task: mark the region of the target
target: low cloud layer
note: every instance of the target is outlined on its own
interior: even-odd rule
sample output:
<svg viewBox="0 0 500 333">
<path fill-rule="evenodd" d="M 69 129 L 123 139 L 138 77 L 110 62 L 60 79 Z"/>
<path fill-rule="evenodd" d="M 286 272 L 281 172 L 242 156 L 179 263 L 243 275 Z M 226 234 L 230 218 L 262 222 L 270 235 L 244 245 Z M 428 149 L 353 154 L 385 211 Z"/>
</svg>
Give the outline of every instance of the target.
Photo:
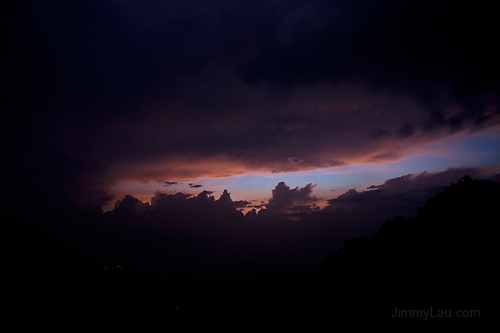
<svg viewBox="0 0 500 333">
<path fill-rule="evenodd" d="M 364 190 L 350 189 L 333 200 L 323 209 L 313 209 L 317 198 L 313 195 L 314 185 L 292 188 L 281 182 L 272 190 L 270 200 L 256 209 L 244 215 L 238 209 L 253 207 L 252 203 L 245 201 L 233 201 L 228 191 L 224 191 L 217 199 L 211 191 L 203 191 L 196 195 L 181 193 L 172 194 L 156 192 L 149 203 L 144 203 L 130 195 L 117 202 L 114 210 L 103 214 L 99 227 L 112 226 L 115 233 L 123 228 L 143 237 L 166 237 L 161 246 L 152 245 L 152 254 L 147 255 L 154 261 L 160 250 L 166 254 L 157 258 L 162 262 L 166 260 L 177 267 L 176 275 L 190 274 L 192 260 L 216 267 L 222 267 L 235 274 L 235 263 L 245 263 L 242 271 L 246 277 L 272 272 L 278 274 L 301 273 L 302 268 L 313 272 L 331 251 L 341 248 L 345 241 L 349 238 L 375 235 L 382 223 L 397 216 L 415 216 L 417 208 L 466 174 L 475 177 L 498 179 L 500 168 L 486 168 L 473 168 L 451 169 L 436 173 L 424 173 L 402 176 L 387 180 L 375 188 Z"/>
<path fill-rule="evenodd" d="M 371 218 L 378 220 L 388 219 L 394 216 L 399 215 L 407 217 L 414 216 L 417 208 L 423 206 L 426 200 L 434 196 L 445 189 L 449 184 L 455 183 L 465 175 L 471 176 L 472 178 L 497 180 L 500 174 L 500 170 L 498 166 L 475 168 L 453 168 L 434 173 L 423 172 L 419 174 L 410 174 L 387 180 L 382 184 L 369 186 L 366 190 L 359 191 L 355 189 L 350 189 L 336 198 L 328 200 L 328 204 L 323 211 L 334 213 L 346 218 L 364 220 Z"/>
<path fill-rule="evenodd" d="M 312 215 L 317 214 L 331 214 L 331 219 L 365 221 L 370 218 L 380 222 L 397 215 L 410 216 L 415 214 L 417 208 L 424 205 L 426 200 L 434 196 L 451 184 L 456 182 L 466 175 L 479 179 L 500 180 L 500 166 L 477 168 L 453 168 L 434 173 L 424 172 L 417 174 L 410 174 L 386 180 L 380 185 L 371 185 L 365 190 L 350 189 L 341 194 L 336 198 L 327 200 L 327 206 L 322 209 L 316 205 L 321 199 L 312 194 L 316 184 L 308 184 L 303 187 L 290 188 L 285 182 L 279 182 L 271 192 L 269 200 L 258 205 L 253 204 L 248 201 L 233 201 L 228 191 L 224 190 L 218 199 L 212 196 L 213 192 L 205 190 L 196 195 L 179 192 L 172 194 L 156 191 L 150 203 L 144 203 L 130 195 L 126 195 L 124 199 L 115 202 L 115 209 L 141 211 L 149 210 L 176 213 L 203 214 L 235 214 L 243 218 L 240 208 L 254 209 L 247 215 L 251 217 L 258 215 L 264 217 L 273 215 L 279 220 L 278 216 L 287 217 Z"/>
<path fill-rule="evenodd" d="M 223 193 L 217 200 L 212 196 L 213 192 L 209 191 L 203 191 L 195 196 L 179 192 L 174 194 L 168 194 L 157 191 L 151 199 L 151 203 L 144 203 L 130 195 L 126 195 L 123 200 L 116 201 L 115 206 L 115 210 L 122 211 L 134 211 L 139 212 L 150 211 L 176 213 L 203 214 L 235 214 L 243 217 L 243 214 L 236 209 L 246 207 L 250 203 L 245 201 L 233 201 L 228 193 L 225 189 Z"/>
<path fill-rule="evenodd" d="M 308 213 L 319 209 L 315 204 L 318 200 L 316 197 L 311 195 L 313 190 L 313 188 L 317 185 L 309 184 L 301 188 L 297 187 L 292 189 L 283 182 L 280 182 L 272 191 L 272 195 L 268 203 L 265 208 L 258 213 L 261 214 L 273 214 L 296 213 Z"/>
</svg>

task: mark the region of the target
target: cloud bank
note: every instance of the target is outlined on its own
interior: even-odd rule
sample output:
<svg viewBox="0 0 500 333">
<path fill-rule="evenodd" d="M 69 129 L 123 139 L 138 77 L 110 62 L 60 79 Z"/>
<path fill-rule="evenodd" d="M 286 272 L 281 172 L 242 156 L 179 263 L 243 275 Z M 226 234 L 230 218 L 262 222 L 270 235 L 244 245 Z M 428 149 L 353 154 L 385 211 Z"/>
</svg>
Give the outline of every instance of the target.
<svg viewBox="0 0 500 333">
<path fill-rule="evenodd" d="M 456 134 L 479 130 L 499 124 L 500 53 L 494 46 L 497 39 L 493 4 L 477 0 L 465 7 L 449 1 L 426 1 L 412 2 L 359 0 L 347 2 L 318 0 L 305 2 L 259 1 L 220 1 L 215 4 L 202 1 L 79 1 L 68 3 L 29 1 L 7 7 L 3 10 L 6 59 L 2 65 L 6 86 L 3 101 L 10 122 L 2 124 L 3 140 L 2 155 L 8 157 L 2 173 L 10 176 L 2 181 L 2 202 L 26 197 L 25 188 L 34 188 L 50 201 L 63 197 L 89 205 L 96 205 L 111 199 L 105 183 L 128 180 L 170 182 L 203 177 L 226 177 L 249 172 L 285 172 L 311 170 L 357 163 L 392 161 L 405 157 L 404 148 Z"/>
</svg>

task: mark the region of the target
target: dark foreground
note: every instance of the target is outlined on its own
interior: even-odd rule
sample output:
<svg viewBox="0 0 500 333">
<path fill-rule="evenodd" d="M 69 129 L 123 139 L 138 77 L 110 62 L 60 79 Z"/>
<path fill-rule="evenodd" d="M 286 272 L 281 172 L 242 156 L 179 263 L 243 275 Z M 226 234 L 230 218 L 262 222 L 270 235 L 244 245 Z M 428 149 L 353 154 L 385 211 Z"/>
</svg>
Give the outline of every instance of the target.
<svg viewBox="0 0 500 333">
<path fill-rule="evenodd" d="M 229 276 L 220 275 L 213 279 L 225 287 L 210 288 L 211 278 L 201 278 L 197 282 L 195 273 L 172 280 L 172 284 L 178 283 L 180 287 L 162 288 L 162 267 L 156 267 L 161 274 L 154 275 L 136 272 L 126 273 L 126 267 L 98 262 L 93 266 L 84 266 L 59 247 L 38 224 L 16 216 L 14 212 L 3 210 L 4 220 L 1 233 L 3 303 L 10 309 L 2 314 L 7 319 L 18 321 L 22 326 L 28 318 L 49 323 L 62 318 L 71 318 L 88 323 L 102 319 L 126 321 L 159 321 L 171 316 L 209 314 L 214 318 L 233 315 L 256 319 L 264 316 L 287 318 L 288 323 L 305 320 L 338 321 L 382 320 L 401 321 L 444 320 L 450 317 L 468 321 L 491 316 L 487 303 L 492 305 L 496 249 L 493 227 L 498 221 L 497 207 L 500 197 L 500 184 L 492 181 L 481 181 L 464 178 L 427 202 L 418 212 L 416 217 L 398 217 L 383 224 L 375 236 L 351 239 L 345 242 L 343 248 L 331 254 L 324 263 L 307 277 L 280 276 L 270 273 L 248 278 L 246 283 L 234 283 Z M 204 271 L 200 267 L 208 263 L 193 263 L 193 272 Z M 130 246 L 134 247 L 134 239 L 130 239 Z M 91 246 L 84 251 L 93 251 Z"/>
</svg>

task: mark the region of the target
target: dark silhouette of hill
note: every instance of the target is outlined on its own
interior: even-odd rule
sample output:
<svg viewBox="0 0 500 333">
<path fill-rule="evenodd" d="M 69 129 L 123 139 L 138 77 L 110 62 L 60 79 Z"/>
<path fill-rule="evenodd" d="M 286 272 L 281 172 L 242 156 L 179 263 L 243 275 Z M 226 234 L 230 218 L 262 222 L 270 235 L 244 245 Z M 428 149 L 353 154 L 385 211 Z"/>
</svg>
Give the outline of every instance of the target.
<svg viewBox="0 0 500 333">
<path fill-rule="evenodd" d="M 139 317 L 191 312 L 284 315 L 296 315 L 302 318 L 341 320 L 372 319 L 393 319 L 394 309 L 481 310 L 481 316 L 486 316 L 486 305 L 492 296 L 494 253 L 493 226 L 498 216 L 495 208 L 500 198 L 500 184 L 494 181 L 474 180 L 467 175 L 419 208 L 415 217 L 397 217 L 384 223 L 375 236 L 348 239 L 341 249 L 331 254 L 311 279 L 292 275 L 287 278 L 271 272 L 255 279 L 248 274 L 263 265 L 250 263 L 257 258 L 250 251 L 246 258 L 238 252 L 237 242 L 244 242 L 243 234 L 232 223 L 238 220 L 245 233 L 255 228 L 245 224 L 240 215 L 222 222 L 222 215 L 203 217 L 198 215 L 199 233 L 205 237 L 194 238 L 189 229 L 197 225 L 184 225 L 185 215 L 169 215 L 167 232 L 149 227 L 163 221 L 165 215 L 155 212 L 142 216 L 147 225 L 136 225 L 134 214 L 142 214 L 137 211 L 115 211 L 116 215 L 80 210 L 69 207 L 48 207 L 43 211 L 2 211 L 3 225 L 1 231 L 4 284 L 8 291 L 4 300 L 15 309 L 22 309 L 21 314 L 45 313 L 56 310 L 65 315 L 89 316 L 89 306 L 94 317 L 108 317 L 116 313 Z M 286 266 L 297 265 L 297 255 L 278 256 L 286 262 Z M 248 288 L 237 282 L 242 273 L 252 283 Z M 254 233 L 269 231 L 263 227 Z M 215 280 L 220 288 L 213 288 Z M 262 259 L 268 253 L 263 250 Z"/>
<path fill-rule="evenodd" d="M 321 268 L 316 280 L 317 291 L 335 299 L 332 309 L 348 317 L 391 318 L 396 309 L 425 310 L 431 308 L 445 310 L 481 310 L 483 316 L 491 294 L 495 274 L 493 270 L 495 248 L 493 227 L 498 218 L 497 205 L 500 198 L 500 184 L 492 181 L 472 179 L 466 175 L 456 184 L 452 184 L 443 192 L 428 200 L 424 207 L 419 208 L 416 217 L 397 217 L 382 224 L 376 236 L 348 240 L 342 249 L 331 254 Z"/>
<path fill-rule="evenodd" d="M 382 224 L 377 234 L 368 238 L 364 237 L 347 240 L 342 248 L 330 254 L 313 279 L 284 278 L 270 274 L 260 276 L 247 291 L 224 298 L 219 295 L 218 309 L 237 309 L 241 313 L 256 313 L 273 317 L 280 316 L 288 322 L 300 322 L 306 318 L 321 321 L 361 323 L 361 320 L 378 321 L 422 320 L 446 316 L 470 316 L 469 320 L 488 316 L 489 311 L 488 304 L 492 304 L 492 292 L 496 274 L 493 267 L 495 252 L 493 224 L 498 217 L 496 206 L 500 198 L 500 184 L 493 181 L 472 179 L 466 175 L 456 184 L 452 184 L 417 210 L 417 216 L 405 218 L 398 216 Z M 208 309 L 215 304 L 211 301 L 196 303 L 197 309 Z"/>
</svg>

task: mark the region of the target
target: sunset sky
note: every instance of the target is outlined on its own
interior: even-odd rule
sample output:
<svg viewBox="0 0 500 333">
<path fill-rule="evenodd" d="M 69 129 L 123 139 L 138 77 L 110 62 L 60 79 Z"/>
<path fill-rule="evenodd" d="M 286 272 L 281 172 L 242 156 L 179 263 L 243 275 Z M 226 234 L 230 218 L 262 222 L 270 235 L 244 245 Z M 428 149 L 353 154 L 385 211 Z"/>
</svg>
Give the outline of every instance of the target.
<svg viewBox="0 0 500 333">
<path fill-rule="evenodd" d="M 148 203 L 157 191 L 168 194 L 183 193 L 195 196 L 204 190 L 218 199 L 226 188 L 242 212 L 269 207 L 269 199 L 278 200 L 278 193 L 290 193 L 285 211 L 294 207 L 325 208 L 339 196 L 385 188 L 412 189 L 418 186 L 447 186 L 465 174 L 490 180 L 500 173 L 500 74 L 496 11 L 490 2 L 476 1 L 463 6 L 451 1 L 188 1 L 97 0 L 93 1 L 21 1 L 2 6 L 3 78 L 2 165 L 1 207 L 63 202 L 111 210 L 126 194 Z"/>
</svg>

